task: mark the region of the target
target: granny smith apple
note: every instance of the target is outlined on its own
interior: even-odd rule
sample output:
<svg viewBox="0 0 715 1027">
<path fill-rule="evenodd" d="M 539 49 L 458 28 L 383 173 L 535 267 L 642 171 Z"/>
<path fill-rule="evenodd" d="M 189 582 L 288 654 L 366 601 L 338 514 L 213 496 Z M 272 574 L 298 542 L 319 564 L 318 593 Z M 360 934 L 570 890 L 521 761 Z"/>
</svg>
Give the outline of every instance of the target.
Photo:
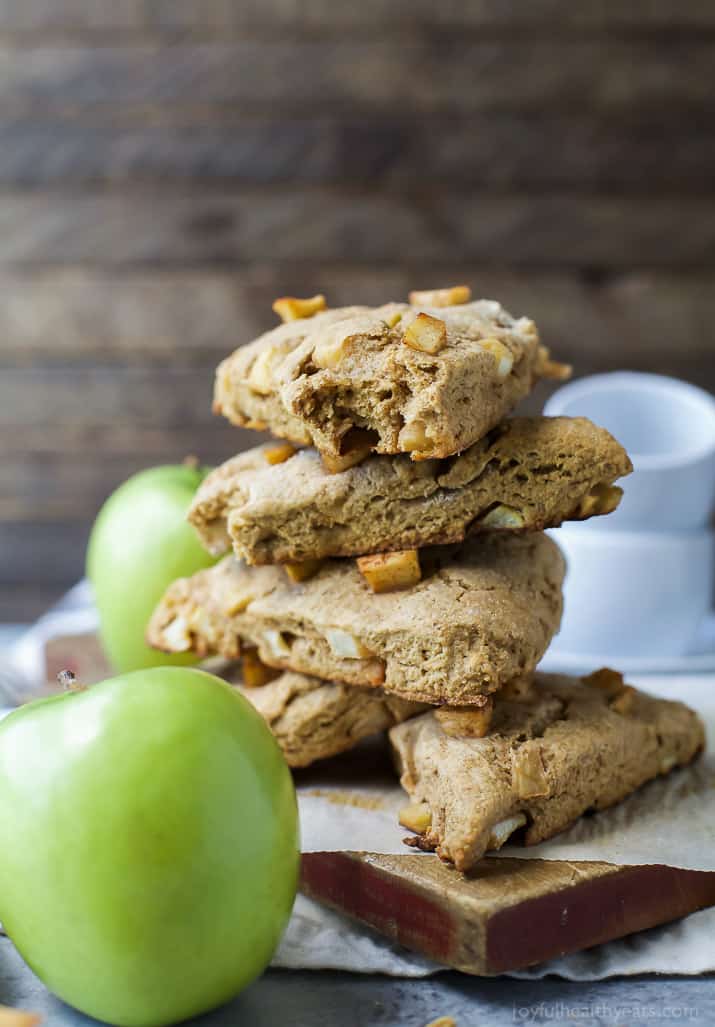
<svg viewBox="0 0 715 1027">
<path fill-rule="evenodd" d="M 215 559 L 202 548 L 193 529 L 186 519 L 187 510 L 199 485 L 207 473 L 206 469 L 183 465 L 157 467 L 140 472 L 129 479 L 112 494 L 101 509 L 91 533 L 87 561 L 87 574 L 92 584 L 100 619 L 100 631 L 106 653 L 117 671 L 122 672 L 169 664 L 191 664 L 196 659 L 188 654 L 171 656 L 154 651 L 145 644 L 145 630 L 151 614 L 169 584 L 178 577 L 188 576 L 214 563 Z"/>
<path fill-rule="evenodd" d="M 87 690 L 59 695 L 21 707 L 0 723 L 0 919 L 21 954 L 50 990 L 83 1012 L 117 1026 L 156 1027 L 197 1015 L 231 998 L 266 967 L 287 922 L 296 893 L 299 859 L 296 801 L 290 772 L 270 731 L 251 705 L 226 683 L 197 669 L 167 667 L 135 672 L 106 681 Z"/>
</svg>

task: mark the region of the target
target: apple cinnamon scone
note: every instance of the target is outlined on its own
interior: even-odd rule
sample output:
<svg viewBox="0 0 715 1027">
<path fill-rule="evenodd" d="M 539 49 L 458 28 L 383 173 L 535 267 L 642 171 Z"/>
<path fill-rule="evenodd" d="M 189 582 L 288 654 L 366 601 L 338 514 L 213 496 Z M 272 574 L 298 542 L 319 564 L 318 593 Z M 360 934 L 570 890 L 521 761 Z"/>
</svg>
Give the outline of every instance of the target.
<svg viewBox="0 0 715 1027">
<path fill-rule="evenodd" d="M 517 830 L 526 844 L 536 844 L 564 830 L 588 810 L 601 810 L 622 800 L 647 781 L 691 761 L 704 747 L 704 727 L 695 713 L 681 703 L 652 698 L 625 684 L 621 675 L 606 668 L 582 679 L 536 673 L 525 693 L 508 698 L 496 697 L 491 718 L 485 712 L 442 708 L 421 715 L 391 730 L 390 737 L 404 786 L 413 803 L 402 812 L 399 822 L 417 833 L 407 841 L 454 863 L 459 870 L 468 871 L 488 850 L 498 848 Z"/>
<path fill-rule="evenodd" d="M 247 687 L 238 667 L 221 675 L 239 689 L 264 718 L 276 738 L 289 766 L 300 768 L 352 749 L 363 739 L 386 731 L 391 727 L 425 710 L 425 705 L 411 702 L 386 694 L 382 690 L 360 688 L 293 672 L 283 672 L 258 687 Z"/>
<path fill-rule="evenodd" d="M 468 289 L 459 289 L 412 295 L 413 303 L 390 303 L 374 308 L 357 306 L 320 310 L 322 297 L 307 302 L 287 299 L 275 308 L 289 320 L 234 352 L 217 369 L 213 408 L 237 425 L 263 429 L 302 445 L 312 444 L 321 452 L 330 470 L 338 470 L 357 462 L 372 450 L 382 454 L 409 453 L 413 459 L 443 458 L 464 450 L 494 427 L 531 389 L 540 377 L 565 377 L 569 369 L 550 360 L 531 319 L 515 319 L 493 300 L 468 301 Z"/>
<path fill-rule="evenodd" d="M 564 561 L 556 545 L 542 532 L 519 536 L 495 533 L 470 539 L 460 545 L 435 547 L 412 554 L 389 554 L 383 566 L 363 565 L 351 560 L 328 560 L 309 578 L 294 584 L 281 566 L 250 567 L 231 556 L 209 569 L 175 582 L 166 592 L 150 621 L 147 637 L 152 646 L 168 652 L 191 651 L 237 658 L 242 642 L 257 649 L 263 663 L 353 685 L 382 686 L 385 691 L 413 701 L 483 705 L 486 696 L 517 675 L 535 668 L 560 623 Z"/>
<path fill-rule="evenodd" d="M 633 469 L 624 448 L 605 430 L 582 418 L 530 417 L 507 420 L 460 455 L 441 461 L 412 462 L 407 456 L 374 456 L 337 474 L 328 473 L 315 449 L 296 450 L 288 443 L 275 444 L 241 453 L 213 471 L 200 486 L 188 515 L 205 547 L 215 555 L 232 548 L 250 564 L 278 563 L 363 554 L 461 541 L 467 534 L 486 530 L 533 531 L 556 526 L 568 519 L 583 519 L 614 510 L 623 492 L 614 482 Z"/>
</svg>

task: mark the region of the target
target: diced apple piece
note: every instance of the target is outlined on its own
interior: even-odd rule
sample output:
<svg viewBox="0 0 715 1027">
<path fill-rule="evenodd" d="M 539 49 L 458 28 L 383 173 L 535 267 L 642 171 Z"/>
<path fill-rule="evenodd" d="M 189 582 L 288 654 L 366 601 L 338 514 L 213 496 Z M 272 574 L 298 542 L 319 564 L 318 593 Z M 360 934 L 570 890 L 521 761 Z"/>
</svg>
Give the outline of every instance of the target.
<svg viewBox="0 0 715 1027">
<path fill-rule="evenodd" d="M 524 517 L 520 511 L 505 504 L 499 504 L 486 513 L 479 522 L 481 526 L 491 529 L 516 530 L 524 527 L 525 521 Z"/>
<path fill-rule="evenodd" d="M 471 298 L 471 289 L 464 284 L 455 286 L 422 291 L 412 291 L 409 295 L 409 303 L 415 306 L 444 307 L 468 303 Z"/>
<path fill-rule="evenodd" d="M 332 654 L 340 658 L 349 659 L 370 659 L 374 654 L 353 635 L 349 632 L 339 628 L 327 628 L 324 633 Z"/>
<path fill-rule="evenodd" d="M 271 309 L 285 322 L 312 317 L 317 313 L 326 309 L 326 299 L 324 295 L 318 294 L 310 298 L 282 297 L 275 300 Z"/>
<path fill-rule="evenodd" d="M 404 341 L 410 348 L 433 355 L 441 351 L 447 344 L 447 331 L 445 322 L 426 313 L 419 313 L 405 331 Z"/>
<path fill-rule="evenodd" d="M 506 379 L 512 370 L 514 360 L 511 352 L 507 346 L 499 340 L 495 338 L 487 338 L 480 340 L 480 346 L 492 355 L 497 364 L 497 374 L 500 379 Z"/>
<path fill-rule="evenodd" d="M 567 381 L 572 375 L 572 366 L 561 362 L 553 361 L 550 357 L 550 353 L 547 347 L 543 346 L 539 346 L 538 355 L 538 363 L 536 371 L 537 376 L 559 381 Z"/>
<path fill-rule="evenodd" d="M 243 651 L 241 663 L 241 670 L 243 685 L 250 688 L 264 686 L 277 677 L 281 672 L 274 668 L 269 667 L 262 662 L 258 656 L 257 651 L 253 649 L 249 649 Z"/>
<path fill-rule="evenodd" d="M 407 589 L 418 583 L 421 578 L 421 570 L 417 550 L 412 549 L 359 557 L 357 561 L 358 568 L 365 578 L 373 592 L 378 593 L 397 591 Z"/>
<path fill-rule="evenodd" d="M 165 643 L 168 647 L 169 651 L 177 653 L 188 651 L 191 647 L 192 641 L 187 620 L 183 616 L 178 616 L 168 625 L 164 629 L 163 634 Z"/>
<path fill-rule="evenodd" d="M 282 660 L 290 655 L 290 648 L 282 633 L 278 630 L 270 629 L 265 631 L 263 636 L 265 644 L 273 659 Z"/>
<path fill-rule="evenodd" d="M 528 744 L 519 748 L 512 758 L 512 785 L 520 799 L 526 799 L 549 796 L 550 789 L 540 750 L 537 744 Z"/>
<path fill-rule="evenodd" d="M 319 559 L 310 559 L 300 562 L 286 563 L 284 567 L 286 573 L 291 582 L 298 583 L 308 580 L 315 575 L 322 565 L 323 560 Z"/>
<path fill-rule="evenodd" d="M 492 827 L 488 844 L 488 848 L 492 850 L 501 848 L 512 834 L 519 828 L 526 823 L 526 815 L 522 813 L 518 813 L 501 821 Z"/>
<path fill-rule="evenodd" d="M 285 442 L 270 446 L 263 450 L 263 455 L 267 463 L 271 465 L 276 465 L 285 462 L 293 456 L 297 451 L 295 447 L 290 443 Z"/>
<path fill-rule="evenodd" d="M 401 826 L 418 834 L 423 834 L 430 828 L 432 816 L 430 808 L 427 803 L 416 803 L 403 808 L 399 813 L 398 820 Z"/>
<path fill-rule="evenodd" d="M 272 367 L 274 352 L 270 347 L 260 352 L 254 361 L 248 374 L 248 383 L 251 390 L 261 395 L 267 395 L 271 393 L 273 388 Z"/>
<path fill-rule="evenodd" d="M 491 724 L 493 713 L 493 703 L 491 699 L 481 706 L 465 707 L 452 707 L 446 706 L 440 707 L 435 711 L 435 715 L 444 733 L 451 737 L 474 738 L 482 738 L 488 734 Z"/>
<path fill-rule="evenodd" d="M 375 444 L 375 438 L 374 434 L 362 429 L 352 429 L 344 442 L 345 452 L 338 455 L 322 454 L 321 459 L 325 470 L 332 474 L 339 473 L 360 463 L 369 456 Z"/>
<path fill-rule="evenodd" d="M 625 687 L 623 675 L 617 671 L 604 667 L 582 678 L 582 682 L 590 687 L 596 688 L 603 692 L 610 698 L 619 695 Z"/>
<path fill-rule="evenodd" d="M 617 486 L 606 483 L 598 483 L 587 495 L 583 497 L 572 515 L 573 519 L 584 519 L 594 516 L 606 515 L 614 511 L 620 503 L 623 493 L 623 489 Z"/>
</svg>

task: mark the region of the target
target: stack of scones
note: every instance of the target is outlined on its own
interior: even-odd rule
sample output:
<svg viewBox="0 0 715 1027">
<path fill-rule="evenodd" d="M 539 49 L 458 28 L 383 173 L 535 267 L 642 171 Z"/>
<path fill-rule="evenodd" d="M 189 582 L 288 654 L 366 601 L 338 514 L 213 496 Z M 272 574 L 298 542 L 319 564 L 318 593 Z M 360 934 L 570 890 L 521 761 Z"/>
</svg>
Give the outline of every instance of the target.
<svg viewBox="0 0 715 1027">
<path fill-rule="evenodd" d="M 534 844 L 564 829 L 585 811 L 610 806 L 653 777 L 691 761 L 704 745 L 703 725 L 683 704 L 654 699 L 635 690 L 607 668 L 580 679 L 534 672 L 560 624 L 564 560 L 544 529 L 614 511 L 623 492 L 614 482 L 632 469 L 627 453 L 611 435 L 583 418 L 507 417 L 540 378 L 567 378 L 570 369 L 552 360 L 531 319 L 515 319 L 494 301 L 473 301 L 466 285 L 410 294 L 409 303 L 327 309 L 324 297 L 279 299 L 273 306 L 284 323 L 229 356 L 217 370 L 214 408 L 235 424 L 272 433 L 279 441 L 241 453 L 213 471 L 198 491 L 188 517 L 209 552 L 229 554 L 211 568 L 172 583 L 148 625 L 148 640 L 158 649 L 240 661 L 241 690 L 265 717 L 291 766 L 301 767 L 351 748 L 368 735 L 388 731 L 409 803 L 399 816 L 412 844 L 437 853 L 463 871 L 512 835 Z"/>
</svg>

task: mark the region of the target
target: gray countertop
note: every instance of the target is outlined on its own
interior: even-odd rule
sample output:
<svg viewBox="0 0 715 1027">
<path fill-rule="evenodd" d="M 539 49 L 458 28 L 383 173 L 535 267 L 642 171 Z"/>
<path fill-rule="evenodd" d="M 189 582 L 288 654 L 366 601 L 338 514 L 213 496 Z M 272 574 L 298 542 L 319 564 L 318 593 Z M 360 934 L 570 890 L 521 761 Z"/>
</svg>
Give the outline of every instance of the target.
<svg viewBox="0 0 715 1027">
<path fill-rule="evenodd" d="M 451 1015 L 460 1027 L 498 1027 L 517 1024 L 624 1025 L 675 1023 L 711 1027 L 715 1022 L 715 975 L 693 978 L 677 978 L 652 976 L 614 979 L 593 983 L 573 983 L 554 978 L 533 982 L 505 978 L 479 979 L 449 971 L 420 980 L 395 979 L 371 975 L 361 976 L 335 972 L 283 971 L 269 971 L 229 1005 L 191 1022 L 202 1027 L 321 1027 L 387 1027 L 393 1025 L 422 1027 L 439 1016 Z M 51 996 L 17 954 L 7 938 L 0 939 L 0 1002 L 44 1013 L 45 1023 L 54 1027 L 83 1027 L 97 1022 L 76 1012 Z"/>
</svg>

